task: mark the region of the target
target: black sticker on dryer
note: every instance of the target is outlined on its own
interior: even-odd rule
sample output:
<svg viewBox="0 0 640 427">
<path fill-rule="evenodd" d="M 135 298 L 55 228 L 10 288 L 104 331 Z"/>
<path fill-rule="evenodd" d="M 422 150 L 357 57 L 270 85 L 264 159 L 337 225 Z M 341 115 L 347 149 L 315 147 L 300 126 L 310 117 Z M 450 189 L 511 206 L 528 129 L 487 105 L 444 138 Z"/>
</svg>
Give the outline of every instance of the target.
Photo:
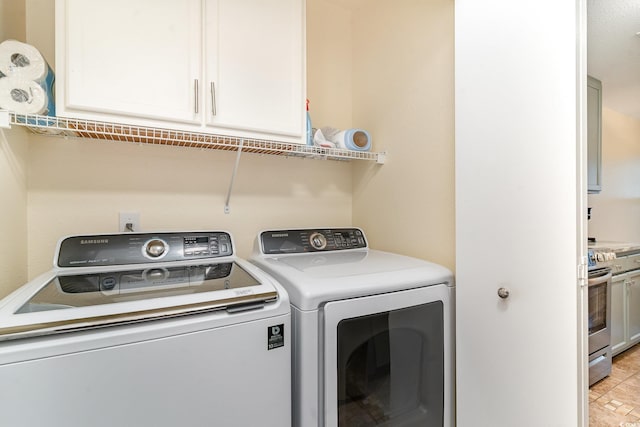
<svg viewBox="0 0 640 427">
<path fill-rule="evenodd" d="M 284 346 L 284 324 L 280 324 L 278 325 L 268 326 L 268 350 L 272 350 Z"/>
</svg>

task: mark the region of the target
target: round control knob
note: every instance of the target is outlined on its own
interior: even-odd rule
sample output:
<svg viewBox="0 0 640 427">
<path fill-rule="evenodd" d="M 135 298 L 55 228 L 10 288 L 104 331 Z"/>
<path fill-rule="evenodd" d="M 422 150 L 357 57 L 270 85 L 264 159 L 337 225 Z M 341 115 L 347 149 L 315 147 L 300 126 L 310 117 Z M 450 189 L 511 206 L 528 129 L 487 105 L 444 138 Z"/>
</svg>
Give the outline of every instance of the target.
<svg viewBox="0 0 640 427">
<path fill-rule="evenodd" d="M 510 291 L 506 288 L 502 287 L 500 288 L 499 288 L 497 293 L 500 298 L 505 299 L 509 297 L 510 295 Z"/>
<path fill-rule="evenodd" d="M 318 250 L 322 250 L 326 247 L 327 243 L 326 237 L 323 234 L 316 232 L 312 234 L 311 235 L 309 239 L 309 240 L 312 247 Z"/>
<path fill-rule="evenodd" d="M 157 239 L 153 239 L 146 243 L 145 251 L 148 256 L 152 258 L 156 258 L 160 257 L 165 253 L 167 248 L 165 242 L 161 240 Z"/>
</svg>

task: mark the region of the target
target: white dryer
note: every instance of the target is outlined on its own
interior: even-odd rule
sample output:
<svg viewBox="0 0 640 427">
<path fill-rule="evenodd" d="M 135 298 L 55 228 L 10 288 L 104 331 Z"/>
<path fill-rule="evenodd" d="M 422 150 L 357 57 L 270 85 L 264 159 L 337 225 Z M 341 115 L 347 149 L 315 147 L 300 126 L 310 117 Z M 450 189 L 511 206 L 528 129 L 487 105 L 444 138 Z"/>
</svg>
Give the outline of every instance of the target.
<svg viewBox="0 0 640 427">
<path fill-rule="evenodd" d="M 454 426 L 454 286 L 452 273 L 442 266 L 405 256 L 369 249 L 364 233 L 358 228 L 267 230 L 258 235 L 251 261 L 270 274 L 283 285 L 289 294 L 292 306 L 293 340 L 293 424 L 300 427 L 401 426 Z"/>
<path fill-rule="evenodd" d="M 254 266 L 234 256 L 233 243 L 229 233 L 217 231 L 175 233 L 134 233 L 68 237 L 58 243 L 53 269 L 20 288 L 0 302 L 0 424 L 8 426 L 168 426 L 270 426 L 275 427 L 290 426 L 290 311 L 287 293 L 273 280 Z"/>
</svg>

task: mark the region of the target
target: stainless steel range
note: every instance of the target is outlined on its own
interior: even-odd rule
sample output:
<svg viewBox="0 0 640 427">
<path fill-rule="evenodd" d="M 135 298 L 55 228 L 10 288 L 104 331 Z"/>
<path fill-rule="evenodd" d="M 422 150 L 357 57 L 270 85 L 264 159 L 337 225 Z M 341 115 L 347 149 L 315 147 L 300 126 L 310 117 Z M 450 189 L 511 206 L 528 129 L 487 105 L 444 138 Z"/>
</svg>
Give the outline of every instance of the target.
<svg viewBox="0 0 640 427">
<path fill-rule="evenodd" d="M 615 259 L 615 253 L 607 251 L 601 251 L 589 250 L 588 300 L 588 323 L 589 335 L 588 339 L 589 357 L 589 386 L 608 376 L 611 372 L 612 359 L 611 344 L 611 304 L 612 264 Z"/>
</svg>

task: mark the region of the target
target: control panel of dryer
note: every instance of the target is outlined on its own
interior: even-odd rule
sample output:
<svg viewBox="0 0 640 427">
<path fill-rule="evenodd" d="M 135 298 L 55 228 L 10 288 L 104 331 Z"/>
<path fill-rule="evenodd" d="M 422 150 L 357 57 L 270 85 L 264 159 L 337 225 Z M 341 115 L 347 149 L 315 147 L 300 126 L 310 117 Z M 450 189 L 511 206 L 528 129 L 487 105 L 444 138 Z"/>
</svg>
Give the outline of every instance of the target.
<svg viewBox="0 0 640 427">
<path fill-rule="evenodd" d="M 58 267 L 73 267 L 106 266 L 178 261 L 229 256 L 233 254 L 231 236 L 227 232 L 207 231 L 201 232 L 173 233 L 136 233 L 82 236 L 74 236 L 66 238 L 60 244 L 56 258 Z"/>
<path fill-rule="evenodd" d="M 367 248 L 367 243 L 364 234 L 361 229 L 353 228 L 333 228 L 331 229 L 309 229 L 265 231 L 260 234 L 261 247 L 264 254 L 283 254 L 334 251 L 349 249 Z"/>
</svg>

